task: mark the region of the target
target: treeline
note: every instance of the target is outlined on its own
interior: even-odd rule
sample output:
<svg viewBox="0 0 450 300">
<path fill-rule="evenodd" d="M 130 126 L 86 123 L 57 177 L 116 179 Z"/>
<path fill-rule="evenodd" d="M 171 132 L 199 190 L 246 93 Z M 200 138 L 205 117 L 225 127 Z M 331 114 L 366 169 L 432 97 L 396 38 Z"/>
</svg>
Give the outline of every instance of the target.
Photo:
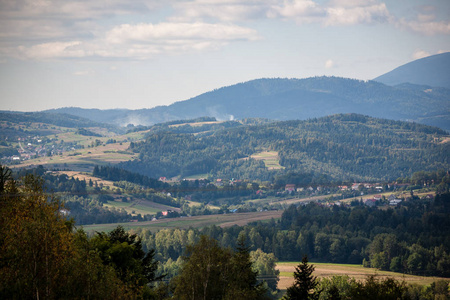
<svg viewBox="0 0 450 300">
<path fill-rule="evenodd" d="M 441 129 L 413 123 L 377 119 L 355 114 L 337 115 L 304 121 L 290 121 L 251 126 L 245 126 L 217 131 L 207 136 L 167 132 L 157 132 L 149 135 L 144 142 L 132 143 L 131 150 L 139 154 L 139 158 L 133 161 L 121 163 L 120 167 L 154 177 L 169 177 L 180 176 L 184 177 L 197 174 L 207 174 L 214 178 L 242 178 L 266 181 L 278 175 L 290 172 L 302 173 L 325 174 L 334 180 L 364 180 L 381 181 L 411 176 L 415 172 L 423 170 L 449 169 L 448 155 L 450 144 L 439 142 L 448 134 Z M 268 170 L 262 161 L 256 161 L 249 158 L 252 154 L 268 150 L 278 151 L 281 166 L 286 168 L 279 170 Z"/>
<path fill-rule="evenodd" d="M 84 128 L 80 128 L 76 131 L 76 135 L 77 134 L 85 136 L 89 136 L 102 137 L 102 135 L 94 132 L 90 130 Z"/>
<path fill-rule="evenodd" d="M 96 165 L 93 170 L 93 176 L 113 181 L 126 181 L 143 186 L 149 188 L 159 189 L 164 188 L 168 188 L 169 186 L 168 184 L 158 180 L 141 174 L 110 166 L 100 166 Z"/>
<path fill-rule="evenodd" d="M 385 270 L 421 275 L 450 276 L 450 239 L 448 235 L 450 231 L 450 193 L 438 195 L 434 200 L 423 200 L 415 199 L 397 208 L 381 209 L 359 206 L 352 208 L 335 206 L 331 208 L 312 203 L 304 206 L 291 206 L 284 212 L 280 221 L 265 223 L 260 222 L 241 227 L 222 228 L 214 226 L 197 230 L 193 229 L 185 230 L 162 230 L 156 233 L 148 231 L 137 231 L 143 238 L 144 247 L 155 249 L 160 258 L 176 260 L 182 254 L 187 244 L 203 233 L 219 241 L 223 247 L 235 247 L 238 235 L 246 235 L 249 240 L 250 250 L 260 249 L 266 253 L 272 253 L 282 261 L 299 261 L 304 254 L 316 261 L 341 263 L 362 264 Z"/>
<path fill-rule="evenodd" d="M 60 113 L 33 112 L 0 112 L 0 120 L 9 122 L 14 123 L 23 123 L 27 122 L 42 123 L 50 124 L 63 127 L 75 128 L 92 127 L 103 127 L 112 128 L 114 126 L 95 122 L 88 119 L 68 114 Z"/>
</svg>

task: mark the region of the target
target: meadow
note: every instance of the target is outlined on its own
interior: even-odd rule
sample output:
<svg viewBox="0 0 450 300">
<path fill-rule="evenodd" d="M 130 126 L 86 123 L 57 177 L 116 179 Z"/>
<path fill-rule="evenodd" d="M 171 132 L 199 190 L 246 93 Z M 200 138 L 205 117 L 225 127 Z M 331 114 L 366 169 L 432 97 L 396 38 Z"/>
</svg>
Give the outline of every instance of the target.
<svg viewBox="0 0 450 300">
<path fill-rule="evenodd" d="M 387 271 L 383 271 L 373 268 L 366 268 L 361 265 L 324 263 L 319 263 L 309 262 L 315 266 L 314 276 L 321 278 L 330 277 L 338 275 L 346 275 L 359 281 L 365 280 L 368 276 L 373 275 L 377 278 L 391 277 L 401 282 L 404 281 L 408 284 L 416 284 L 429 286 L 432 282 L 445 279 L 446 280 L 450 280 L 450 278 L 417 276 Z M 276 267 L 280 272 L 280 280 L 278 284 L 278 288 L 283 290 L 292 285 L 294 281 L 293 274 L 295 271 L 295 267 L 301 262 L 279 262 Z"/>
</svg>

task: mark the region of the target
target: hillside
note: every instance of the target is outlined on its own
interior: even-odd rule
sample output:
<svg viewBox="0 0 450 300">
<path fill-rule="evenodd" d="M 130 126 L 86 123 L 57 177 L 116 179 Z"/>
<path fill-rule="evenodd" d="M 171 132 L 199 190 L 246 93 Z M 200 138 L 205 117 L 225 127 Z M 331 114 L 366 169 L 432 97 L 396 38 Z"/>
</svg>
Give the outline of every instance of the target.
<svg viewBox="0 0 450 300">
<path fill-rule="evenodd" d="M 408 83 L 420 85 L 427 85 L 433 87 L 442 87 L 450 89 L 450 52 L 430 56 L 410 62 L 376 78 L 374 80 L 385 84 L 393 86 L 404 83 Z"/>
<path fill-rule="evenodd" d="M 303 120 L 341 113 L 357 113 L 379 118 L 384 118 L 396 120 L 409 120 L 450 130 L 450 107 L 449 103 L 450 89 L 431 89 L 427 87 L 411 85 L 406 85 L 399 87 L 391 87 L 375 81 L 362 81 L 344 78 L 328 77 L 316 77 L 304 79 L 260 79 L 221 88 L 184 101 L 177 102 L 168 106 L 161 106 L 150 109 L 106 111 L 69 108 L 53 110 L 53 112 L 62 112 L 89 117 L 95 120 L 108 120 L 107 122 L 122 126 L 129 124 L 151 125 L 168 121 L 190 119 L 206 116 L 214 117 L 220 120 L 228 120 L 248 118 L 263 118 L 275 120 Z"/>
<path fill-rule="evenodd" d="M 446 132 L 437 128 L 412 123 L 373 118 L 355 114 L 343 114 L 305 121 L 288 121 L 259 125 L 222 129 L 206 135 L 200 134 L 195 135 L 176 132 L 158 132 L 149 134 L 144 142 L 133 143 L 130 147 L 138 156 L 135 160 L 119 163 L 120 167 L 152 177 L 185 177 L 201 174 L 215 178 L 240 178 L 264 180 L 271 180 L 274 176 L 296 172 L 310 182 L 312 176 L 318 184 L 322 180 L 389 180 L 409 176 L 414 172 L 424 170 L 448 169 L 450 148 Z M 262 157 L 270 154 L 272 166 L 279 166 L 270 168 Z"/>
</svg>

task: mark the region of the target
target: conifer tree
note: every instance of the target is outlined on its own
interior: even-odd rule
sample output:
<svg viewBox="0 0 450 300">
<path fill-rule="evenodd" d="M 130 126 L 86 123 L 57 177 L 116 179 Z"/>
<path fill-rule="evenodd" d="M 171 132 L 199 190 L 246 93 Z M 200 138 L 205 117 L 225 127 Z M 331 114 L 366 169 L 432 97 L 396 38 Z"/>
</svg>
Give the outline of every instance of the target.
<svg viewBox="0 0 450 300">
<path fill-rule="evenodd" d="M 308 260 L 306 254 L 302 259 L 302 263 L 297 266 L 294 274 L 294 278 L 295 282 L 292 286 L 288 288 L 286 294 L 284 298 L 286 300 L 293 300 L 314 299 L 318 299 L 320 292 L 315 290 L 319 282 L 316 277 L 312 275 L 315 269 L 314 265 L 308 265 Z"/>
</svg>

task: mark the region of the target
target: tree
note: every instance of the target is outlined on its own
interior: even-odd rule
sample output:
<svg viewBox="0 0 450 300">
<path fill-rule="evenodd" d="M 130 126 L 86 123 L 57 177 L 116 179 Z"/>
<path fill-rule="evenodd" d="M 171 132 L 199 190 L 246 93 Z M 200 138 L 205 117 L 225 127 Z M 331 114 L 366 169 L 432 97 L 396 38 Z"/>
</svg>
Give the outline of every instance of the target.
<svg viewBox="0 0 450 300">
<path fill-rule="evenodd" d="M 255 250 L 250 253 L 251 259 L 253 262 L 253 268 L 258 271 L 259 278 L 263 278 L 271 290 L 277 290 L 277 283 L 278 285 L 280 271 L 275 268 L 277 260 L 273 253 L 265 253 L 260 249 Z"/>
<path fill-rule="evenodd" d="M 175 286 L 174 295 L 175 299 L 188 299 L 192 300 L 201 299 L 246 299 L 250 300 L 257 299 L 264 299 L 265 290 L 262 285 L 257 283 L 257 272 L 253 271 L 249 253 L 247 248 L 242 240 L 238 242 L 237 253 L 228 248 L 221 248 L 217 241 L 202 234 L 198 243 L 187 246 L 187 255 L 185 258 L 185 262 L 180 274 L 171 282 Z"/>
<path fill-rule="evenodd" d="M 141 239 L 137 235 L 126 232 L 122 226 L 119 226 L 109 233 L 102 232 L 97 234 L 92 240 L 92 246 L 99 254 L 104 264 L 114 268 L 120 280 L 129 288 L 139 294 L 150 293 L 150 285 L 156 281 L 162 279 L 163 276 L 156 277 L 156 271 L 158 266 L 158 262 L 154 260 L 155 252 L 152 248 L 148 253 L 143 252 Z"/>
<path fill-rule="evenodd" d="M 0 295 L 7 297 L 14 295 L 20 298 L 54 298 L 60 293 L 61 286 L 60 282 L 67 281 L 70 259 L 74 252 L 72 230 L 73 222 L 67 222 L 60 212 L 61 204 L 57 198 L 44 194 L 42 186 L 42 179 L 32 175 L 28 175 L 22 179 L 22 183 L 15 195 L 14 201 L 9 201 L 8 205 L 1 210 L 2 218 L 0 259 L 1 263 L 0 268 Z M 2 197 L 2 202 L 12 200 L 7 197 L 11 192 L 10 188 L 15 185 L 11 184 L 5 189 L 5 193 Z"/>
<path fill-rule="evenodd" d="M 237 242 L 237 252 L 234 253 L 229 263 L 231 267 L 231 272 L 228 285 L 229 286 L 226 292 L 224 299 L 241 299 L 246 300 L 261 299 L 266 292 L 266 290 L 262 283 L 258 283 L 257 277 L 259 272 L 253 269 L 248 246 L 246 246 L 246 235 L 240 235 Z"/>
<path fill-rule="evenodd" d="M 214 239 L 202 235 L 198 243 L 187 246 L 187 256 L 184 257 L 185 263 L 179 276 L 175 277 L 174 282 L 175 287 L 174 295 L 176 299 L 188 299 L 192 300 L 201 299 L 221 299 L 225 294 L 227 287 L 227 280 L 231 271 L 228 263 L 232 255 L 231 250 L 227 249 L 222 249 Z"/>
<path fill-rule="evenodd" d="M 63 206 L 57 198 L 44 192 L 42 178 L 31 175 L 27 175 L 17 182 L 1 168 L 4 179 L 0 195 L 0 299 L 125 299 L 150 298 L 152 290 L 146 285 L 155 279 L 156 263 L 153 259 L 154 252 L 144 253 L 139 239 L 120 228 L 116 229 L 110 235 L 102 234 L 90 240 L 82 230 L 74 231 L 73 220 L 67 220 L 61 210 Z M 130 264 L 124 267 L 125 262 Z"/>
<path fill-rule="evenodd" d="M 294 284 L 290 287 L 288 287 L 286 294 L 284 298 L 286 300 L 316 299 L 318 299 L 320 292 L 316 290 L 317 285 L 318 287 L 319 282 L 316 277 L 312 275 L 315 269 L 314 265 L 308 265 L 308 260 L 306 254 L 302 259 L 302 263 L 297 266 L 294 273 Z"/>
</svg>

